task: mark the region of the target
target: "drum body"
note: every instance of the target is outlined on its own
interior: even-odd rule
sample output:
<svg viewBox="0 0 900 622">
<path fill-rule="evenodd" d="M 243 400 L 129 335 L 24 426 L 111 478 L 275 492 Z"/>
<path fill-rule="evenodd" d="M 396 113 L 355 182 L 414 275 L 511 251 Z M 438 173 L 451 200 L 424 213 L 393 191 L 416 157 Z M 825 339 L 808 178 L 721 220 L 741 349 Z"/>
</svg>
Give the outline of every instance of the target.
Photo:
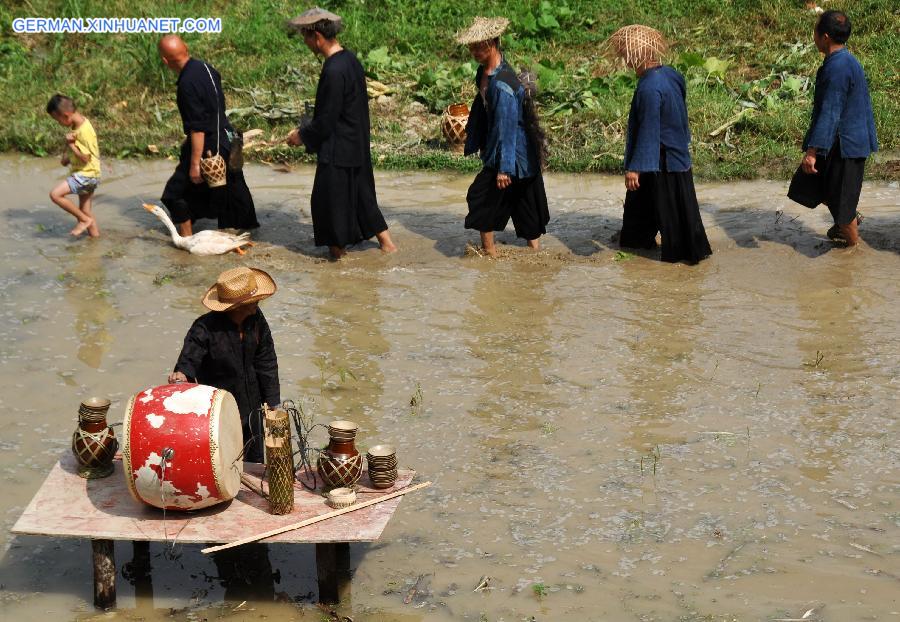
<svg viewBox="0 0 900 622">
<path fill-rule="evenodd" d="M 124 473 L 133 498 L 156 507 L 174 510 L 198 510 L 232 499 L 239 491 L 243 462 L 239 458 L 243 447 L 240 415 L 235 399 L 229 392 L 206 385 L 182 383 L 150 388 L 130 398 L 124 417 L 122 450 Z"/>
</svg>

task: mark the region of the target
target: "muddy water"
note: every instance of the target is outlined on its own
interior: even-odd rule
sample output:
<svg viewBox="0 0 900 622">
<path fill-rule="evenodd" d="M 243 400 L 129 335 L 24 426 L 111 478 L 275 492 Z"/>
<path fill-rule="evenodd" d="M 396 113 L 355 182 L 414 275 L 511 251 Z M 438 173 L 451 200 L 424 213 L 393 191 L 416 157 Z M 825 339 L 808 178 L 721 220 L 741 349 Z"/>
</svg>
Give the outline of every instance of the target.
<svg viewBox="0 0 900 622">
<path fill-rule="evenodd" d="M 715 255 L 697 267 L 661 264 L 649 257 L 617 256 L 611 237 L 620 225 L 622 185 L 618 178 L 552 176 L 547 183 L 553 216 L 544 254 L 533 256 L 512 248 L 500 262 L 461 256 L 472 235 L 461 228 L 468 178 L 420 173 L 377 175 L 379 197 L 402 253 L 388 258 L 366 243 L 340 263 L 327 262 L 313 245 L 308 206 L 311 169 L 284 174 L 254 165 L 247 172 L 263 227 L 249 257 L 194 258 L 172 248 L 160 225 L 139 203 L 158 196 L 172 163 L 113 162 L 95 202 L 104 236 L 98 241 L 67 239 L 71 222 L 45 198 L 59 168 L 51 161 L 0 158 L 0 255 L 0 461 L 2 540 L 0 615 L 7 620 L 94 619 L 87 542 L 9 536 L 11 526 L 69 442 L 80 398 L 94 393 L 111 397 L 116 421 L 129 394 L 165 380 L 205 288 L 221 270 L 245 261 L 271 271 L 281 289 L 264 307 L 276 338 L 284 397 L 302 401 L 323 421 L 347 417 L 361 423 L 361 446 L 388 439 L 400 447 L 400 460 L 437 484 L 404 501 L 378 544 L 353 546 L 353 599 L 347 613 L 357 620 L 760 620 L 799 617 L 813 607 L 818 620 L 894 620 L 900 615 L 900 524 L 896 400 L 900 382 L 900 192 L 895 184 L 866 184 L 863 197 L 865 249 L 835 251 L 824 237 L 828 214 L 787 204 L 783 182 L 699 185 L 703 213 Z M 118 619 L 319 619 L 312 547 L 269 546 L 276 595 L 227 602 L 213 563 L 191 545 L 169 552 L 153 544 L 153 599 L 141 598 L 120 574 Z M 130 546 L 117 546 L 119 566 L 131 558 Z M 409 407 L 418 385 L 425 400 L 418 410 Z M 472 592 L 486 574 L 489 589 Z"/>
</svg>

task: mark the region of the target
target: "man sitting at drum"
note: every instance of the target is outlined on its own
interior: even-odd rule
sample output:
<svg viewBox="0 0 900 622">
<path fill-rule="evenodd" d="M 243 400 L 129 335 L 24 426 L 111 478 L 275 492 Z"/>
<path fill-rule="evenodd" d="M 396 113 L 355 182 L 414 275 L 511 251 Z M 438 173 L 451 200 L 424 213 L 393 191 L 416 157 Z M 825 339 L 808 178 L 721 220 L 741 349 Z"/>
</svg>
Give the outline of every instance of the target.
<svg viewBox="0 0 900 622">
<path fill-rule="evenodd" d="M 274 280 L 264 271 L 252 268 L 238 267 L 221 273 L 216 282 L 202 298 L 202 304 L 212 311 L 195 320 L 184 340 L 184 344 L 173 371 L 168 378 L 170 383 L 191 381 L 230 391 L 237 402 L 241 418 L 246 461 L 263 462 L 263 429 L 260 408 L 263 402 L 273 407 L 281 404 L 277 359 L 270 329 L 257 303 L 276 292 Z"/>
</svg>

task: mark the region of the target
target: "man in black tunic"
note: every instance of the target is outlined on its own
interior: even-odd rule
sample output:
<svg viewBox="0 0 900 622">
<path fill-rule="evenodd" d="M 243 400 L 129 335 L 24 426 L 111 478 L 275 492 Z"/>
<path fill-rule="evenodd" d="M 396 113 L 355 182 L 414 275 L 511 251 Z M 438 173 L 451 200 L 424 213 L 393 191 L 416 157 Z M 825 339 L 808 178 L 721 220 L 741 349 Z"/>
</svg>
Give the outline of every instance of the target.
<svg viewBox="0 0 900 622">
<path fill-rule="evenodd" d="M 176 35 L 166 35 L 159 40 L 158 49 L 164 64 L 178 74 L 177 89 L 177 103 L 186 138 L 181 147 L 179 163 L 165 187 L 161 200 L 168 210 L 181 235 L 189 236 L 193 233 L 192 222 L 200 218 L 218 218 L 218 228 L 252 229 L 259 226 L 252 197 L 241 170 L 234 170 L 229 166 L 226 175 L 226 185 L 209 189 L 200 174 L 200 158 L 218 153 L 228 163 L 235 131 L 225 116 L 225 101 L 219 73 L 208 64 L 191 57 L 184 41 Z"/>
<path fill-rule="evenodd" d="M 345 247 L 376 236 L 383 252 L 391 253 L 397 250 L 392 240 L 386 223 L 377 203 L 370 149 L 370 122 L 364 69 L 352 51 L 343 49 L 335 36 L 343 28 L 339 16 L 315 7 L 288 22 L 293 29 L 302 33 L 306 45 L 315 54 L 322 54 L 325 59 L 318 84 L 313 118 L 291 132 L 287 141 L 292 146 L 305 145 L 310 153 L 316 153 L 318 161 L 311 199 L 311 210 L 316 246 L 328 246 L 332 257 L 339 258 L 346 253 Z"/>
<path fill-rule="evenodd" d="M 241 418 L 246 461 L 263 462 L 263 432 L 260 417 L 254 413 L 264 403 L 274 408 L 281 404 L 277 359 L 270 329 L 262 312 L 258 307 L 259 301 L 272 295 L 277 289 L 272 278 L 262 270 L 241 267 L 224 271 L 202 299 L 202 304 L 212 311 L 196 319 L 184 339 L 184 344 L 173 371 L 169 376 L 169 382 L 192 381 L 230 391 L 236 400 Z"/>
</svg>

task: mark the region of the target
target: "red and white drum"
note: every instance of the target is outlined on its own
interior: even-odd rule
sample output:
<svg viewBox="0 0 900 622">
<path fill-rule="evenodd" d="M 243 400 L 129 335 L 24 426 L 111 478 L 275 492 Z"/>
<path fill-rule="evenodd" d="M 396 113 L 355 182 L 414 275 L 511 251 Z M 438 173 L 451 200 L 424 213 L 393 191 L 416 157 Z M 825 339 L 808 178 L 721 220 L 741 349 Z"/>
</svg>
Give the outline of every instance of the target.
<svg viewBox="0 0 900 622">
<path fill-rule="evenodd" d="M 122 454 L 126 480 L 132 497 L 156 507 L 177 510 L 198 510 L 232 499 L 239 491 L 243 462 L 239 458 L 243 447 L 240 414 L 234 397 L 227 391 L 204 385 L 181 383 L 150 388 L 130 398 L 124 418 Z"/>
</svg>

